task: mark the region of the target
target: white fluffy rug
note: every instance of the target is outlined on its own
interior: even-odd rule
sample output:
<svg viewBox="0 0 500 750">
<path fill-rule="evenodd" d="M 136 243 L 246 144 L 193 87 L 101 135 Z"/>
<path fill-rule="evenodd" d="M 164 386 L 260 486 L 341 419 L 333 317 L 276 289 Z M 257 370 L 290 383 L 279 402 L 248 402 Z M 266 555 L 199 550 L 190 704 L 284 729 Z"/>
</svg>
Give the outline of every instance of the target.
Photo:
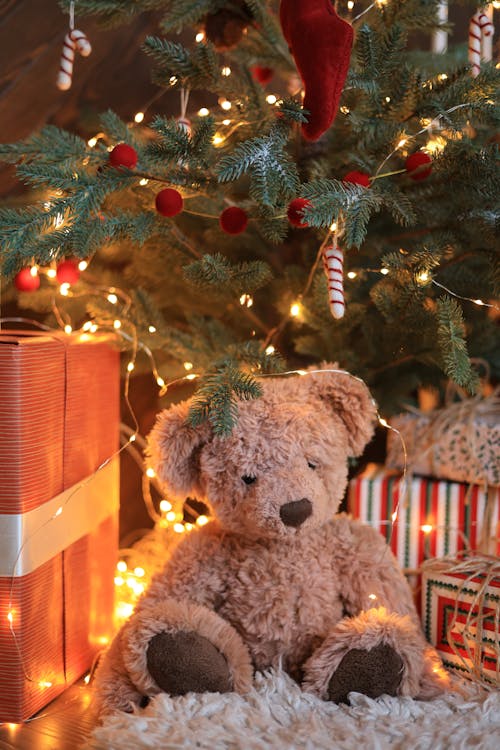
<svg viewBox="0 0 500 750">
<path fill-rule="evenodd" d="M 160 750 L 269 750 L 394 750 L 500 750 L 500 691 L 487 693 L 473 684 L 461 682 L 462 695 L 456 693 L 428 702 L 419 702 L 406 698 L 383 697 L 373 700 L 359 694 L 351 694 L 351 706 L 340 706 L 322 701 L 305 693 L 284 672 L 272 672 L 257 676 L 254 690 L 244 698 L 234 694 L 194 694 L 172 699 L 164 695 L 157 696 L 146 709 L 135 715 L 116 714 L 107 718 L 104 725 L 95 729 L 85 748 L 89 750 L 140 750 L 154 748 Z"/>
</svg>

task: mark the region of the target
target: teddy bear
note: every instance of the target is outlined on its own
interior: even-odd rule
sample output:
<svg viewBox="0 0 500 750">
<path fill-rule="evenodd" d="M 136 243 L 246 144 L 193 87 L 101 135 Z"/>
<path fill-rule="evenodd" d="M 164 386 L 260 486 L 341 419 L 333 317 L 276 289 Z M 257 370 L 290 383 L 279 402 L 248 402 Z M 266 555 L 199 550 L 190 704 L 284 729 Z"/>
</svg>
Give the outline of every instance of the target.
<svg viewBox="0 0 500 750">
<path fill-rule="evenodd" d="M 193 427 L 187 420 L 190 400 L 176 404 L 160 413 L 149 439 L 149 461 L 172 500 L 195 497 L 209 504 L 214 519 L 184 536 L 137 604 L 136 610 L 117 634 L 98 667 L 94 683 L 95 698 L 102 714 L 116 709 L 133 712 L 163 691 L 172 696 L 205 692 L 250 691 L 255 670 L 282 668 L 305 689 L 325 700 L 348 703 L 352 690 L 375 698 L 383 694 L 430 698 L 449 687 L 438 655 L 424 639 L 409 587 L 397 562 L 379 532 L 337 511 L 346 490 L 349 457 L 360 456 L 373 433 L 377 409 L 364 382 L 330 364 L 295 376 L 262 378 L 262 397 L 239 401 L 237 423 L 230 436 L 215 435 L 209 421 Z"/>
</svg>

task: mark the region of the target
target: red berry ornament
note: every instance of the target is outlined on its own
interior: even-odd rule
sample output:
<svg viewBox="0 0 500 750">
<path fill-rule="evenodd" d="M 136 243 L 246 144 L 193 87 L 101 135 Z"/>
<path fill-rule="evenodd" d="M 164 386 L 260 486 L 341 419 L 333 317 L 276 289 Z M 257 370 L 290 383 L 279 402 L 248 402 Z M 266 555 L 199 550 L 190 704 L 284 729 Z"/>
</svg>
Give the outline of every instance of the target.
<svg viewBox="0 0 500 750">
<path fill-rule="evenodd" d="M 116 145 L 109 154 L 109 162 L 112 167 L 125 167 L 133 170 L 137 164 L 138 158 L 137 153 L 133 147 L 125 143 L 121 143 Z"/>
<path fill-rule="evenodd" d="M 265 85 L 273 78 L 274 72 L 272 68 L 259 66 L 254 66 L 250 68 L 253 79 L 263 85 Z"/>
<path fill-rule="evenodd" d="M 172 217 L 180 213 L 183 209 L 183 199 L 180 193 L 176 190 L 172 188 L 166 188 L 157 194 L 155 201 L 157 211 L 162 215 L 168 217 Z"/>
<path fill-rule="evenodd" d="M 56 274 L 57 281 L 60 283 L 75 284 L 79 280 L 80 274 L 77 261 L 71 260 L 65 260 L 57 265 Z"/>
<path fill-rule="evenodd" d="M 236 206 L 232 206 L 225 209 L 221 214 L 219 218 L 219 223 L 222 230 L 228 234 L 235 235 L 242 233 L 246 228 L 248 224 L 248 216 L 244 210 Z"/>
<path fill-rule="evenodd" d="M 32 275 L 31 268 L 24 268 L 14 277 L 14 284 L 19 291 L 28 292 L 36 291 L 40 286 L 40 278 L 38 273 Z"/>
<path fill-rule="evenodd" d="M 342 181 L 347 182 L 369 188 L 371 183 L 369 175 L 360 171 L 354 170 L 346 174 Z"/>
<path fill-rule="evenodd" d="M 296 198 L 291 201 L 287 210 L 288 221 L 294 226 L 300 228 L 305 228 L 309 225 L 304 219 L 302 215 L 303 209 L 311 205 L 309 200 L 302 198 Z"/>
<path fill-rule="evenodd" d="M 418 151 L 406 157 L 405 168 L 412 180 L 422 180 L 427 178 L 432 172 L 432 166 L 428 166 L 428 168 L 423 168 L 424 165 L 432 165 L 432 158 L 426 152 Z"/>
</svg>

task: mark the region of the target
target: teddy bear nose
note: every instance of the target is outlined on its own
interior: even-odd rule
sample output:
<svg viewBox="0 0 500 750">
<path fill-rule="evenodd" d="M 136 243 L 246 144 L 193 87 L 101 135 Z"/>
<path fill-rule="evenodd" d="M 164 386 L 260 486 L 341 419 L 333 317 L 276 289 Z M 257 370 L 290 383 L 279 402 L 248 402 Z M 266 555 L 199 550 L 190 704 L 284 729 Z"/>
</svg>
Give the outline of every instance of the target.
<svg viewBox="0 0 500 750">
<path fill-rule="evenodd" d="M 303 498 L 299 500 L 289 502 L 281 506 L 280 511 L 280 515 L 281 519 L 286 526 L 299 527 L 312 513 L 312 502 L 306 498 Z"/>
</svg>

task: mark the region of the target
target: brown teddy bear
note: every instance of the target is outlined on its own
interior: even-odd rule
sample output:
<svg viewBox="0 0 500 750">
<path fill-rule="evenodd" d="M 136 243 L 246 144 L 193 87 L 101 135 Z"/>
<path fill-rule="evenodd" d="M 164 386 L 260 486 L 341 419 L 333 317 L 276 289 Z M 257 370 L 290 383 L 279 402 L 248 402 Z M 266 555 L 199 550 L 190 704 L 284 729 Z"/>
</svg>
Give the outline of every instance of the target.
<svg viewBox="0 0 500 750">
<path fill-rule="evenodd" d="M 263 379 L 263 397 L 239 403 L 238 424 L 229 437 L 214 436 L 208 422 L 194 428 L 186 422 L 189 400 L 161 412 L 150 437 L 150 461 L 171 497 L 181 499 L 190 495 L 209 502 L 215 517 L 209 524 L 188 534 L 175 549 L 162 572 L 154 578 L 129 621 L 120 630 L 100 664 L 95 679 L 96 698 L 102 712 L 117 709 L 130 711 L 162 691 L 174 696 L 203 691 L 244 693 L 251 688 L 254 671 L 280 666 L 306 689 L 327 700 L 345 703 L 351 690 L 375 697 L 384 694 L 429 698 L 447 687 L 447 678 L 436 653 L 424 640 L 409 588 L 398 564 L 378 532 L 345 515 L 334 516 L 346 489 L 348 456 L 360 456 L 373 431 L 377 410 L 365 385 L 355 377 L 328 366 L 302 376 Z"/>
</svg>

